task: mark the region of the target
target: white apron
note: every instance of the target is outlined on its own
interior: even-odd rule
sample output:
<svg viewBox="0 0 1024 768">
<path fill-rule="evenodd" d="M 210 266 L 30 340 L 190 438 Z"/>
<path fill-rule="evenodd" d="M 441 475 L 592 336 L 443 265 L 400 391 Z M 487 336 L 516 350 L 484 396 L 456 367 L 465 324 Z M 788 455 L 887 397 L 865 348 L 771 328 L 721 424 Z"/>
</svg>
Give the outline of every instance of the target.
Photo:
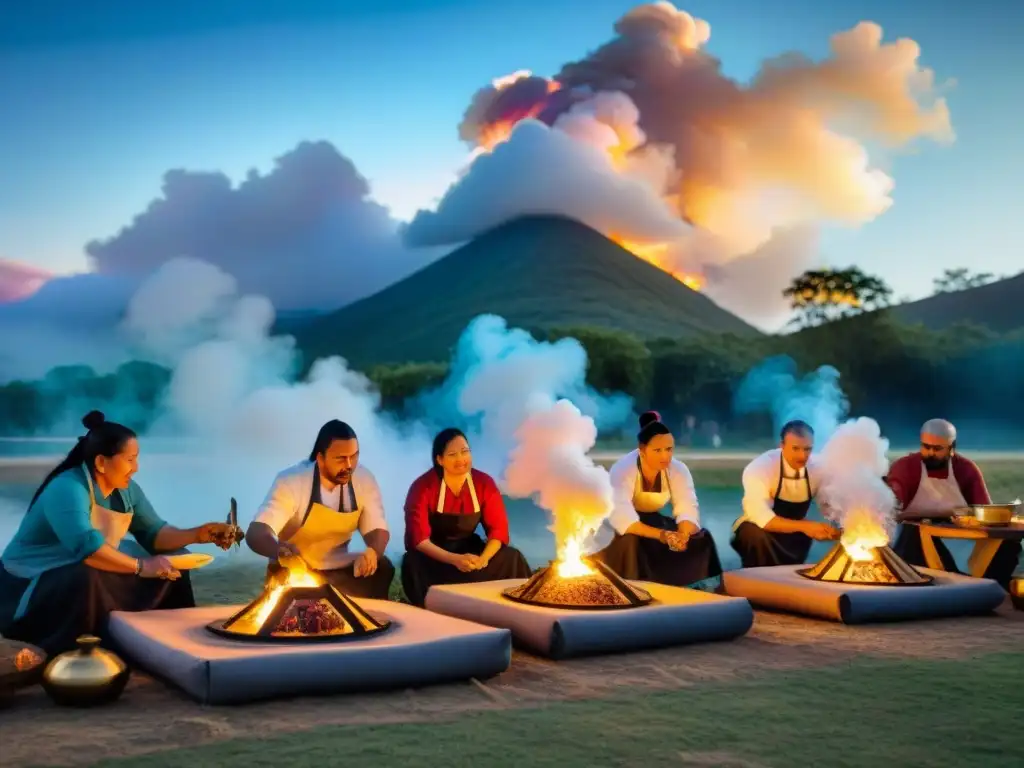
<svg viewBox="0 0 1024 768">
<path fill-rule="evenodd" d="M 632 498 L 632 505 L 639 516 L 654 513 L 660 513 L 663 508 L 672 501 L 671 487 L 669 483 L 668 471 L 664 470 L 659 473 L 661 492 L 645 491 L 643 487 L 643 475 L 638 456 L 637 463 L 637 471 Z M 602 550 L 611 544 L 615 537 L 616 531 L 606 518 L 590 538 L 590 548 L 596 551 Z M 642 516 L 639 522 L 643 522 Z"/>
<path fill-rule="evenodd" d="M 119 548 L 124 538 L 128 533 L 133 517 L 133 511 L 125 502 L 124 496 L 121 497 L 125 512 L 110 510 L 96 502 L 93 482 L 90 471 L 82 464 L 81 469 L 86 479 L 90 502 L 90 524 L 103 535 L 105 543 L 115 549 Z M 41 576 L 51 570 L 73 564 L 81 560 L 67 553 L 62 553 L 47 559 L 37 558 L 28 558 L 23 562 L 5 559 L 3 565 L 5 570 L 15 577 L 32 580 L 24 592 L 15 613 L 14 620 L 21 618 L 27 610 L 31 596 Z"/>
<path fill-rule="evenodd" d="M 348 545 L 353 535 L 358 529 L 362 511 L 356 499 L 354 488 L 351 480 L 342 490 L 340 505 L 341 510 L 335 510 L 321 504 L 320 477 L 318 467 L 314 464 L 312 492 L 303 522 L 283 539 L 296 547 L 304 561 L 314 570 L 333 570 L 348 567 L 359 555 L 348 551 Z M 351 501 L 351 511 L 343 511 L 346 489 Z"/>
<path fill-rule="evenodd" d="M 903 512 L 913 512 L 918 514 L 948 512 L 954 508 L 968 506 L 954 474 L 952 461 L 950 461 L 948 473 L 946 478 L 933 478 L 928 476 L 926 468 L 922 461 L 921 468 L 922 476 L 917 492 Z"/>
<path fill-rule="evenodd" d="M 481 510 L 473 481 L 471 472 L 467 475 L 466 483 L 468 486 L 473 505 L 474 514 L 480 514 Z M 437 514 L 444 514 L 444 503 L 447 489 L 448 488 L 442 477 L 437 503 L 436 510 Z"/>
</svg>

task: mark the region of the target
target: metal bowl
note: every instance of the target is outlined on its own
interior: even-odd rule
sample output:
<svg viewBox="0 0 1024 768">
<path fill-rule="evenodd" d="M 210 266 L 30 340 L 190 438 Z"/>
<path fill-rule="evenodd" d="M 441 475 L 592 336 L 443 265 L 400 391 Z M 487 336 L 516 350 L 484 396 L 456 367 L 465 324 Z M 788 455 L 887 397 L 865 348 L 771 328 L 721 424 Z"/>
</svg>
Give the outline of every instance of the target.
<svg viewBox="0 0 1024 768">
<path fill-rule="evenodd" d="M 1009 589 L 1012 605 L 1018 610 L 1024 611 L 1024 577 L 1010 579 L 1009 585 Z"/>
<path fill-rule="evenodd" d="M 991 526 L 1002 526 L 1009 525 L 1021 503 L 1020 499 L 1006 504 L 978 504 L 955 510 L 959 515 L 973 517 L 981 524 Z"/>
</svg>

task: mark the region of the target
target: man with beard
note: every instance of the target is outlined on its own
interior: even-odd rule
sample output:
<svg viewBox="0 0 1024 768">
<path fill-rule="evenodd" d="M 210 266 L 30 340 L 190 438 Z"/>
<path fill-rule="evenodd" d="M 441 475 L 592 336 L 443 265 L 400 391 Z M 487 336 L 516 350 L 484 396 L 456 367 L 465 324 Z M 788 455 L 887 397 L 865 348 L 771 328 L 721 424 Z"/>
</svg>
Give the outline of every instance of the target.
<svg viewBox="0 0 1024 768">
<path fill-rule="evenodd" d="M 891 464 L 886 481 L 895 494 L 904 516 L 927 520 L 929 513 L 938 518 L 947 518 L 955 508 L 992 502 L 981 471 L 975 463 L 956 452 L 956 427 L 944 419 L 931 419 L 922 426 L 920 434 L 920 451 L 902 457 Z M 1007 540 L 1000 545 L 984 576 L 993 579 L 1007 589 L 1021 552 L 1021 543 Z M 899 556 L 912 565 L 927 566 L 922 549 L 920 529 L 912 525 L 902 525 L 893 549 Z M 954 558 L 942 541 L 935 540 L 934 544 L 945 569 L 957 573 Z"/>
<path fill-rule="evenodd" d="M 370 471 L 358 465 L 359 444 L 354 430 L 344 422 L 332 419 L 320 429 L 308 460 L 280 472 L 247 531 L 245 539 L 251 550 L 271 560 L 267 576 L 275 576 L 290 564 L 302 563 L 308 568 L 319 573 L 342 592 L 357 597 L 387 599 L 395 568 L 384 554 L 390 535 L 383 508 L 379 486 Z M 349 543 L 357 529 L 368 547 L 362 552 L 349 552 Z"/>
</svg>

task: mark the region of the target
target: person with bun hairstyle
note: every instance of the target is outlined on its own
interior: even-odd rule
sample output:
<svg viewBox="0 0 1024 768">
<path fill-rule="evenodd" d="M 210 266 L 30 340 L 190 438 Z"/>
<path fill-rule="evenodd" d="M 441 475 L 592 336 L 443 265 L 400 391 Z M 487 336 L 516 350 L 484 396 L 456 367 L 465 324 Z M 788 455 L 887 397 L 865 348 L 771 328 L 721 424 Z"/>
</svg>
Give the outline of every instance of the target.
<svg viewBox="0 0 1024 768">
<path fill-rule="evenodd" d="M 138 471 L 139 446 L 136 434 L 126 426 L 105 420 L 104 414 L 93 410 L 81 420 L 87 432 L 38 487 L 16 533 L 0 557 L 0 633 L 6 638 L 34 644 L 52 655 L 74 648 L 79 635 L 90 634 L 106 638 L 106 619 L 112 611 L 136 611 L 193 607 L 195 603 L 188 574 L 178 572 L 165 555 L 196 543 L 213 543 L 226 550 L 233 544 L 234 529 L 226 523 L 209 523 L 193 529 L 178 529 L 160 518 L 132 476 Z M 137 557 L 120 549 L 127 533 L 149 555 Z"/>
<path fill-rule="evenodd" d="M 656 411 L 649 411 L 639 416 L 638 448 L 621 457 L 610 470 L 613 493 L 613 509 L 607 521 L 615 533 L 612 542 L 598 554 L 605 564 L 625 579 L 643 580 L 675 586 L 686 586 L 721 575 L 722 569 L 711 532 L 701 527 L 699 508 L 691 474 L 686 465 L 674 458 L 674 437 Z M 667 506 L 671 515 L 661 514 Z"/>
<path fill-rule="evenodd" d="M 508 520 L 503 499 L 495 481 L 491 476 L 472 467 L 472 454 L 466 436 L 457 428 L 446 428 L 435 436 L 432 448 L 432 468 L 415 480 L 409 489 L 405 506 L 406 531 L 405 536 L 406 553 L 401 568 L 403 588 L 411 604 L 422 607 L 431 585 L 529 578 L 531 570 L 522 553 L 510 546 Z M 475 532 L 481 524 L 487 538 L 486 542 Z"/>
</svg>

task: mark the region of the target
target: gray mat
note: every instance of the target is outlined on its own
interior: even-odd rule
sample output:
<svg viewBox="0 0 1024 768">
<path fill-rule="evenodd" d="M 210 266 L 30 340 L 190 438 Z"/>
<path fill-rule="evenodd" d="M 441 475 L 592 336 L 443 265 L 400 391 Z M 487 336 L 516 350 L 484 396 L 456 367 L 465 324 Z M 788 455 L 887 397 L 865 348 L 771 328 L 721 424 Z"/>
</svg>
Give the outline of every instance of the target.
<svg viewBox="0 0 1024 768">
<path fill-rule="evenodd" d="M 303 644 L 234 641 L 211 634 L 205 627 L 211 621 L 227 618 L 242 607 L 222 606 L 134 613 L 114 612 L 110 621 L 110 634 L 131 662 L 177 686 L 202 703 L 231 704 L 288 696 L 341 693 L 427 685 L 471 678 L 487 678 L 507 670 L 511 662 L 510 632 L 439 615 L 401 603 L 360 599 L 359 604 L 375 616 L 391 619 L 395 624 L 387 631 L 367 639 Z"/>
<path fill-rule="evenodd" d="M 910 586 L 883 586 L 849 585 L 812 581 L 796 573 L 808 565 L 751 568 L 728 571 L 723 576 L 723 587 L 728 594 L 746 598 L 757 607 L 805 615 L 850 624 L 962 616 L 990 613 L 1002 603 L 1007 595 L 995 581 L 920 568 L 919 572 L 935 577 L 932 585 Z"/>
<path fill-rule="evenodd" d="M 439 585 L 431 587 L 426 598 L 426 608 L 438 613 L 511 630 L 517 645 L 555 660 L 590 654 L 629 651 L 699 642 L 733 639 L 746 633 L 753 624 L 753 610 L 747 600 L 646 582 L 635 582 L 650 593 L 656 601 L 648 606 L 619 610 L 587 611 L 538 607 L 510 601 L 502 596 L 502 590 L 523 583 L 520 579 L 460 585 Z"/>
</svg>

